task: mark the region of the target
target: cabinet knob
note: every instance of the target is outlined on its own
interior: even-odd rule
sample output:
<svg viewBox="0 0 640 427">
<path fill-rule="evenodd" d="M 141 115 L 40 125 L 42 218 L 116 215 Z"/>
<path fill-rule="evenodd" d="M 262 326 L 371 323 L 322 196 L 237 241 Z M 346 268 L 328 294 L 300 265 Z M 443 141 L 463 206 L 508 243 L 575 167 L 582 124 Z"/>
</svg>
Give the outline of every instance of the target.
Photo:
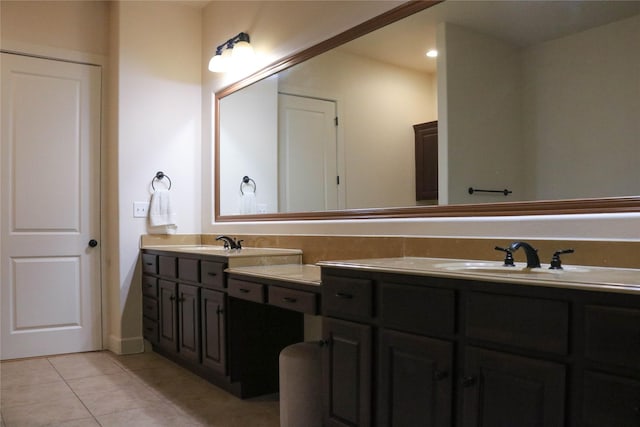
<svg viewBox="0 0 640 427">
<path fill-rule="evenodd" d="M 476 384 L 477 380 L 477 378 L 473 376 L 467 376 L 462 379 L 462 386 L 465 387 L 470 387 Z"/>
<path fill-rule="evenodd" d="M 446 379 L 449 375 L 450 374 L 446 371 L 440 371 L 436 370 L 434 374 L 434 380 L 436 381 L 440 381 Z"/>
</svg>

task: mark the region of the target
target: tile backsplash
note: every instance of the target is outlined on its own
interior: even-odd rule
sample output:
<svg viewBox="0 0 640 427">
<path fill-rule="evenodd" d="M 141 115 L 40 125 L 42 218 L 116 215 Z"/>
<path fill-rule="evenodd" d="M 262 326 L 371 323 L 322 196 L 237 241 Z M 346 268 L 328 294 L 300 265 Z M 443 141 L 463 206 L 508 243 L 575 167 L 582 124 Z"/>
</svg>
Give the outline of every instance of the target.
<svg viewBox="0 0 640 427">
<path fill-rule="evenodd" d="M 248 235 L 243 234 L 228 234 L 242 240 L 245 247 L 268 247 L 301 249 L 303 253 L 303 262 L 309 264 L 324 260 L 337 260 L 407 256 L 499 260 L 503 259 L 503 254 L 494 250 L 495 246 L 507 246 L 516 239 L 466 238 L 395 237 L 361 236 Z M 640 268 L 640 242 L 609 241 L 557 240 L 547 240 L 525 239 L 537 249 L 542 263 L 549 263 L 552 255 L 556 250 L 571 248 L 575 249 L 575 253 L 563 256 L 563 263 L 568 264 L 626 268 Z M 181 245 L 194 244 L 219 245 L 213 234 L 201 235 L 142 235 L 142 245 L 150 245 L 177 244 Z M 513 255 L 517 261 L 525 261 L 524 253 L 517 252 Z"/>
</svg>

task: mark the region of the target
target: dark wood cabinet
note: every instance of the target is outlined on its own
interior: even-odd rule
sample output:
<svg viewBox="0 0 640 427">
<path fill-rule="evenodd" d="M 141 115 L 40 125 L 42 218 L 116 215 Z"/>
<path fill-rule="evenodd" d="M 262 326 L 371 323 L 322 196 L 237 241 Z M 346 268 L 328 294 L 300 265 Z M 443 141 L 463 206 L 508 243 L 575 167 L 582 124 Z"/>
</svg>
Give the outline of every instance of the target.
<svg viewBox="0 0 640 427">
<path fill-rule="evenodd" d="M 415 147 L 416 192 L 416 200 L 438 200 L 438 121 L 433 121 L 414 125 Z"/>
<path fill-rule="evenodd" d="M 323 367 L 325 374 L 323 379 L 324 415 L 323 426 L 369 426 L 371 422 L 371 407 L 372 391 L 371 387 L 372 367 L 372 334 L 370 326 L 347 321 L 323 318 L 323 340 L 326 350 L 323 354 Z"/>
<path fill-rule="evenodd" d="M 305 292 L 300 289 L 288 289 L 286 283 L 272 288 L 270 280 L 261 283 L 260 279 L 228 278 L 225 271 L 227 264 L 218 257 L 165 250 L 144 250 L 142 255 L 143 335 L 151 343 L 153 350 L 178 363 L 195 373 L 241 398 L 251 397 L 278 392 L 278 356 L 282 349 L 291 344 L 304 341 L 304 324 L 303 313 L 317 314 L 318 292 Z M 273 299 L 273 305 L 268 299 L 269 294 Z"/>
<path fill-rule="evenodd" d="M 197 363 L 200 361 L 200 318 L 199 314 L 200 308 L 200 289 L 196 286 L 182 284 L 178 284 L 178 316 L 179 330 L 178 334 L 179 340 L 178 353 L 184 358 Z"/>
<path fill-rule="evenodd" d="M 329 344 L 324 352 L 324 407 L 325 425 L 427 426 L 610 427 L 640 426 L 640 296 L 633 294 L 492 282 L 322 266 L 324 335 Z M 362 381 L 362 363 L 371 364 L 371 380 Z M 359 384 L 365 384 L 372 389 L 361 389 Z"/>
<path fill-rule="evenodd" d="M 581 410 L 584 427 L 636 427 L 640 425 L 640 379 L 635 379 L 591 371 L 587 371 L 584 375 L 583 384 L 584 396 Z"/>
<path fill-rule="evenodd" d="M 177 294 L 177 283 L 159 279 L 158 284 L 158 289 L 159 295 L 158 300 L 159 308 L 158 312 L 159 316 L 159 336 L 158 345 L 165 350 L 174 352 L 178 352 L 178 323 L 176 306 Z"/>
<path fill-rule="evenodd" d="M 565 426 L 565 367 L 558 363 L 497 352 L 468 346 L 465 350 L 465 364 L 460 383 L 463 395 L 462 423 L 463 427 L 497 426 L 542 427 Z"/>
<path fill-rule="evenodd" d="M 378 374 L 378 427 L 408 427 L 418 425 L 428 427 L 450 427 L 452 420 L 453 342 L 382 329 L 380 334 Z"/>
<path fill-rule="evenodd" d="M 201 294 L 202 357 L 202 364 L 222 375 L 226 375 L 226 333 L 225 294 L 221 292 L 206 289 L 202 289 Z"/>
</svg>

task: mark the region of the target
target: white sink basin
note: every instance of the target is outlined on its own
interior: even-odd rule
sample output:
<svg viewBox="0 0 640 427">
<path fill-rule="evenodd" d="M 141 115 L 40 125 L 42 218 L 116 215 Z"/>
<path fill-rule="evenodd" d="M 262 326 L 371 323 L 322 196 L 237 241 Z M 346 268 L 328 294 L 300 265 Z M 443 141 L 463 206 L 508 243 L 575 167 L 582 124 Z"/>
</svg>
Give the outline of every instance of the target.
<svg viewBox="0 0 640 427">
<path fill-rule="evenodd" d="M 490 261 L 462 262 L 451 262 L 435 264 L 434 267 L 441 269 L 452 271 L 476 273 L 497 274 L 560 274 L 568 272 L 574 273 L 584 273 L 590 271 L 587 268 L 571 266 L 563 266 L 563 269 L 549 269 L 547 265 L 540 268 L 527 268 L 525 264 L 518 263 L 514 266 L 504 266 L 502 262 Z"/>
</svg>

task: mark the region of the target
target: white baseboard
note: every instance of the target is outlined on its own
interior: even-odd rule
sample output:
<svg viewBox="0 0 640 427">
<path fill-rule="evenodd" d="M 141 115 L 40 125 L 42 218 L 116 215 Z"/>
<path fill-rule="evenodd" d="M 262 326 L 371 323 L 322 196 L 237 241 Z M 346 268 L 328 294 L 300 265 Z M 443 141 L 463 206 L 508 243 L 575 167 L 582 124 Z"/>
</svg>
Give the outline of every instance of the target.
<svg viewBox="0 0 640 427">
<path fill-rule="evenodd" d="M 109 350 L 116 354 L 122 355 L 123 354 L 130 354 L 141 353 L 145 351 L 145 346 L 143 337 L 121 338 L 110 334 L 109 341 Z"/>
</svg>

